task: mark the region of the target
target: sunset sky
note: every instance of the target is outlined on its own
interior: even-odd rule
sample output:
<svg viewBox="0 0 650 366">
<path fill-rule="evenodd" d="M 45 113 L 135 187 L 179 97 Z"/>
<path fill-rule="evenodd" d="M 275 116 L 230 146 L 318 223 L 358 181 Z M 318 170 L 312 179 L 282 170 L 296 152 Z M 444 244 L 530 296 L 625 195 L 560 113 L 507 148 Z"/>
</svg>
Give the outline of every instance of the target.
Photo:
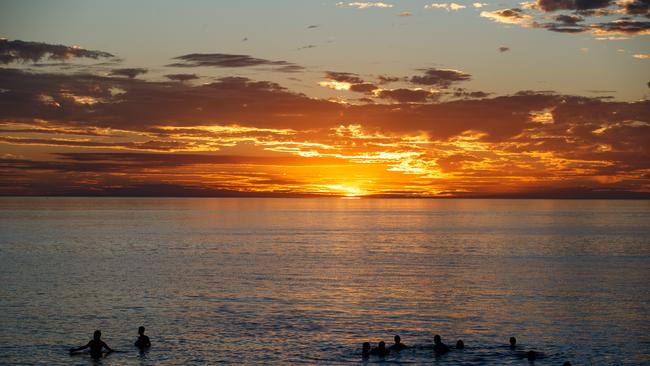
<svg viewBox="0 0 650 366">
<path fill-rule="evenodd" d="M 302 196 L 306 195 L 424 197 L 544 197 L 613 198 L 650 197 L 650 0 L 604 0 L 470 1 L 442 2 L 420 1 L 344 2 L 325 0 L 149 1 L 0 1 L 0 195 Z"/>
</svg>

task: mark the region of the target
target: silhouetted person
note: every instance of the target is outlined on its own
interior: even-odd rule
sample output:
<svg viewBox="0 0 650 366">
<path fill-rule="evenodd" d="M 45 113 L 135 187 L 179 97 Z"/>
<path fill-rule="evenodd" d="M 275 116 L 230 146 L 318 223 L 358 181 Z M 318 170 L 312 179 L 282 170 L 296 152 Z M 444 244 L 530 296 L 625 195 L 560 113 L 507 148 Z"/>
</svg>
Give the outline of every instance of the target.
<svg viewBox="0 0 650 366">
<path fill-rule="evenodd" d="M 391 350 L 393 350 L 398 352 L 404 349 L 409 347 L 402 343 L 401 342 L 401 338 L 399 335 L 395 335 L 394 337 L 394 341 L 395 343 L 388 348 Z"/>
<path fill-rule="evenodd" d="M 439 354 L 443 354 L 449 352 L 449 347 L 441 341 L 441 339 L 440 335 L 435 335 L 434 338 L 434 346 L 433 348 L 435 353 Z"/>
<path fill-rule="evenodd" d="M 456 348 L 459 349 L 464 349 L 465 346 L 463 341 L 462 340 L 458 340 L 456 344 Z"/>
<path fill-rule="evenodd" d="M 90 355 L 94 358 L 98 358 L 102 356 L 102 349 L 105 348 L 109 353 L 115 351 L 109 347 L 106 343 L 101 340 L 101 330 L 96 330 L 93 335 L 93 339 L 89 341 L 86 345 L 76 348 L 72 348 L 68 351 L 72 354 L 79 351 L 83 350 L 90 347 Z"/>
<path fill-rule="evenodd" d="M 150 340 L 148 336 L 144 335 L 145 330 L 145 326 L 140 326 L 138 329 L 138 334 L 139 334 L 138 338 L 134 344 L 137 347 L 141 349 L 147 348 L 151 346 Z"/>
<path fill-rule="evenodd" d="M 527 352 L 526 357 L 528 361 L 534 361 L 537 357 L 536 351 L 532 351 L 532 350 Z"/>
<path fill-rule="evenodd" d="M 572 366 L 570 362 L 569 361 L 565 361 L 563 364 L 563 366 Z"/>
<path fill-rule="evenodd" d="M 370 354 L 381 356 L 385 356 L 389 354 L 389 350 L 386 348 L 385 343 L 386 342 L 380 341 L 377 347 L 372 349 L 370 352 Z"/>
<path fill-rule="evenodd" d="M 516 346 L 517 341 L 515 337 L 510 337 L 509 341 L 510 345 L 510 348 L 515 348 Z"/>
<path fill-rule="evenodd" d="M 369 357 L 371 349 L 370 343 L 368 342 L 364 342 L 362 346 L 362 357 L 365 358 Z"/>
</svg>

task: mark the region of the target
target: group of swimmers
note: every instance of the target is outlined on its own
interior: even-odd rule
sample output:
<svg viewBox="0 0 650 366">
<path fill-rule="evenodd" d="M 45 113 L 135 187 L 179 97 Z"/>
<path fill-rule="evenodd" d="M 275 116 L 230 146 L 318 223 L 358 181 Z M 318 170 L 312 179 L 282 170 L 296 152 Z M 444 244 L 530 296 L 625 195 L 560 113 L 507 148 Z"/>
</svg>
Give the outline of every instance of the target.
<svg viewBox="0 0 650 366">
<path fill-rule="evenodd" d="M 384 357 L 390 354 L 390 352 L 399 352 L 404 349 L 410 348 L 410 347 L 401 342 L 401 337 L 398 335 L 394 335 L 394 344 L 387 348 L 384 341 L 380 341 L 376 347 L 372 348 L 369 342 L 364 342 L 362 345 L 362 357 L 366 360 L 370 355 L 374 355 Z M 450 351 L 450 347 L 442 342 L 440 335 L 435 335 L 432 350 L 438 355 L 444 354 Z M 531 349 L 530 351 L 526 352 L 525 357 L 528 361 L 534 361 L 537 357 L 537 353 Z M 517 341 L 515 337 L 510 337 L 509 341 L 510 349 L 514 350 L 517 346 L 516 345 Z M 465 349 L 464 341 L 459 339 L 456 343 L 455 349 L 460 350 Z M 567 361 L 562 366 L 571 366 L 571 362 Z"/>
<path fill-rule="evenodd" d="M 364 342 L 362 346 L 362 356 L 365 360 L 371 355 L 383 357 L 388 356 L 391 352 L 399 352 L 410 347 L 401 342 L 401 337 L 398 335 L 394 335 L 394 344 L 387 348 L 384 341 L 380 341 L 376 347 L 372 348 L 369 342 Z M 93 335 L 93 339 L 83 346 L 75 348 L 71 348 L 69 352 L 71 355 L 83 350 L 89 348 L 91 357 L 96 358 L 101 357 L 104 349 L 109 353 L 114 352 L 105 342 L 101 340 L 101 330 L 96 330 Z M 141 325 L 138 329 L 138 338 L 133 345 L 141 350 L 148 349 L 151 345 L 149 337 L 145 335 L 145 327 Z M 442 342 L 440 335 L 435 335 L 432 349 L 437 355 L 441 355 L 450 351 L 450 347 Z M 526 353 L 526 358 L 530 361 L 534 361 L 537 357 L 537 353 L 531 350 Z M 510 337 L 509 341 L 511 349 L 515 350 L 517 341 L 515 337 Z M 465 348 L 464 342 L 459 339 L 456 343 L 455 349 L 460 350 Z M 571 362 L 567 361 L 562 366 L 571 366 Z"/>
<path fill-rule="evenodd" d="M 107 351 L 106 352 L 110 353 L 116 351 L 111 348 L 103 341 L 101 339 L 101 330 L 96 330 L 93 335 L 93 339 L 89 341 L 86 345 L 75 348 L 71 348 L 69 352 L 71 355 L 83 350 L 89 348 L 91 357 L 98 358 L 102 356 L 103 349 Z M 150 347 L 151 343 L 149 337 L 144 334 L 145 330 L 145 326 L 140 326 L 138 329 L 138 337 L 134 344 L 134 346 L 139 348 L 140 350 L 144 350 Z"/>
</svg>

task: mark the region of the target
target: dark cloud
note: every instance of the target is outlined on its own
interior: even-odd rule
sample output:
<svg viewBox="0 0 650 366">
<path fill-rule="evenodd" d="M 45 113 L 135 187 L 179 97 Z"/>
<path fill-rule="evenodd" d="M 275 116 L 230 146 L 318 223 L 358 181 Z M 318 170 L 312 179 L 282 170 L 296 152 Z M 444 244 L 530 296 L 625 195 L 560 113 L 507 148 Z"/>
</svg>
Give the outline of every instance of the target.
<svg viewBox="0 0 650 366">
<path fill-rule="evenodd" d="M 351 84 L 350 89 L 351 91 L 363 93 L 369 93 L 373 91 L 374 90 L 379 89 L 374 84 L 365 82 L 363 83 L 355 84 Z"/>
<path fill-rule="evenodd" d="M 554 17 L 554 18 L 557 22 L 569 25 L 574 25 L 584 20 L 584 18 L 580 16 L 576 15 L 570 15 L 562 14 Z"/>
<path fill-rule="evenodd" d="M 173 59 L 181 61 L 166 66 L 179 67 L 197 67 L 202 66 L 213 67 L 236 68 L 243 67 L 266 66 L 277 67 L 279 71 L 292 72 L 303 70 L 305 68 L 286 61 L 274 61 L 252 57 L 248 55 L 242 55 L 215 53 L 207 54 L 194 53 L 176 57 Z"/>
<path fill-rule="evenodd" d="M 389 76 L 385 75 L 381 75 L 378 77 L 379 83 L 381 85 L 399 81 L 403 79 L 402 78 Z"/>
<path fill-rule="evenodd" d="M 650 34 L 650 21 L 640 21 L 629 19 L 620 19 L 609 22 L 591 25 L 591 30 L 597 33 L 608 34 L 623 34 L 627 35 L 644 34 Z"/>
<path fill-rule="evenodd" d="M 310 25 L 306 28 L 309 29 L 313 29 L 318 28 L 321 26 L 317 25 Z"/>
<path fill-rule="evenodd" d="M 425 102 L 434 96 L 428 91 L 420 89 L 414 89 L 416 90 L 408 89 L 401 88 L 399 89 L 387 90 L 383 90 L 379 91 L 378 96 L 379 98 L 392 100 L 401 103 L 421 103 Z"/>
<path fill-rule="evenodd" d="M 457 82 L 466 81 L 471 79 L 471 75 L 468 74 L 461 71 L 449 69 L 440 69 L 432 68 L 424 70 L 424 75 L 411 77 L 410 82 L 415 84 L 426 85 L 431 85 L 443 88 L 447 88 L 452 84 Z"/>
<path fill-rule="evenodd" d="M 275 83 L 232 77 L 204 85 L 75 74 L 32 73 L 13 69 L 0 69 L 0 83 L 6 91 L 0 94 L 0 120 L 41 128 L 44 120 L 61 128 L 103 128 L 150 133 L 160 126 L 175 126 L 184 127 L 233 124 L 261 128 L 305 130 L 335 128 L 345 121 L 357 121 L 370 128 L 391 133 L 416 133 L 423 130 L 434 140 L 444 140 L 468 131 L 482 132 L 486 141 L 506 141 L 534 127 L 542 132 L 568 139 L 582 138 L 587 149 L 596 143 L 621 146 L 628 151 L 647 150 L 649 136 L 642 124 L 638 126 L 628 121 L 650 122 L 650 101 L 628 103 L 603 101 L 596 98 L 573 97 L 541 92 L 524 92 L 513 95 L 488 98 L 487 93 L 458 90 L 461 100 L 441 102 L 427 90 L 396 89 L 377 91 L 379 98 L 403 104 L 377 104 L 347 105 L 309 97 L 286 89 Z M 160 131 L 161 135 L 146 142 L 123 144 L 115 143 L 114 148 L 167 151 L 191 146 L 186 141 L 181 144 Z M 65 146 L 110 147 L 110 143 L 69 141 L 65 139 L 10 137 L 5 135 L 5 143 L 58 145 Z M 530 120 L 531 112 L 552 109 L 555 123 L 543 126 Z M 95 104 L 78 103 L 71 95 L 96 98 Z M 610 133 L 593 134 L 602 125 L 612 125 Z M 565 148 L 560 146 L 554 152 L 576 150 L 575 146 Z M 645 159 L 647 155 L 639 154 L 636 159 Z M 118 94 L 112 93 L 115 88 L 123 91 Z M 615 130 L 616 123 L 625 126 Z M 348 81 L 355 77 L 347 74 Z"/>
<path fill-rule="evenodd" d="M 357 74 L 345 72 L 340 72 L 326 71 L 325 76 L 327 79 L 339 82 L 350 83 L 350 91 L 364 93 L 369 93 L 378 88 L 372 83 L 366 82 L 360 77 Z"/>
<path fill-rule="evenodd" d="M 485 98 L 489 96 L 491 94 L 486 92 L 478 91 L 468 91 L 462 88 L 459 88 L 454 90 L 453 95 L 454 97 L 469 98 Z"/>
<path fill-rule="evenodd" d="M 499 52 L 502 53 L 510 51 L 510 48 L 506 46 L 500 46 L 498 49 Z"/>
<path fill-rule="evenodd" d="M 585 10 L 605 8 L 611 5 L 612 1 L 610 0 L 537 0 L 536 6 L 540 9 L 548 12 L 560 10 Z"/>
<path fill-rule="evenodd" d="M 196 74 L 168 74 L 164 76 L 170 80 L 183 82 L 191 80 L 195 80 L 199 78 Z"/>
<path fill-rule="evenodd" d="M 565 23 L 547 23 L 543 24 L 536 24 L 535 26 L 539 28 L 543 28 L 553 32 L 562 33 L 581 33 L 589 30 L 589 28 L 585 26 L 577 25 L 568 25 Z"/>
<path fill-rule="evenodd" d="M 650 0 L 635 0 L 637 1 L 627 2 L 623 4 L 623 8 L 625 13 L 631 15 L 644 15 L 649 18 L 650 14 Z"/>
<path fill-rule="evenodd" d="M 35 63 L 43 59 L 56 60 L 65 60 L 73 58 L 89 58 L 93 59 L 115 57 L 107 52 L 93 50 L 89 50 L 81 48 L 62 45 L 54 45 L 45 43 L 16 40 L 10 41 L 6 39 L 0 39 L 0 63 L 5 64 L 13 62 L 31 62 Z"/>
<path fill-rule="evenodd" d="M 148 70 L 143 68 L 121 68 L 119 69 L 115 69 L 110 71 L 109 75 L 116 76 L 124 76 L 129 78 L 132 79 L 139 75 L 144 74 L 148 72 Z"/>
<path fill-rule="evenodd" d="M 352 84 L 359 84 L 364 83 L 364 80 L 360 78 L 357 74 L 344 72 L 340 72 L 326 71 L 325 76 L 328 79 L 340 82 L 346 82 Z"/>
</svg>

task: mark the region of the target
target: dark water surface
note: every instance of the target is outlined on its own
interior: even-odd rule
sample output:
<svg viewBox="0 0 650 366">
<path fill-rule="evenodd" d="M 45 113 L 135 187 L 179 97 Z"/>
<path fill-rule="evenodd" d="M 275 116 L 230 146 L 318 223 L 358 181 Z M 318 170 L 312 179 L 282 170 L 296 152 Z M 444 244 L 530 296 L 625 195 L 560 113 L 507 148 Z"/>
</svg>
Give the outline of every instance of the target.
<svg viewBox="0 0 650 366">
<path fill-rule="evenodd" d="M 105 342 L 124 353 L 113 353 L 96 363 L 104 365 L 181 365 L 227 363 L 269 363 L 346 364 L 359 362 L 362 341 L 391 343 L 394 334 L 400 334 L 405 344 L 427 346 L 438 333 L 450 345 L 461 337 L 468 348 L 435 358 L 427 348 L 410 349 L 386 358 L 386 362 L 422 364 L 529 365 L 518 353 L 533 348 L 542 354 L 535 365 L 560 365 L 567 359 L 575 365 L 650 365 L 650 201 L 280 199 L 1 198 L 0 203 L 0 364 L 94 364 L 87 355 L 69 357 L 67 348 L 87 343 L 95 329 L 102 329 Z M 146 325 L 154 347 L 142 355 L 132 348 L 138 325 Z M 504 346 L 513 334 L 521 345 L 516 353 Z"/>
</svg>

